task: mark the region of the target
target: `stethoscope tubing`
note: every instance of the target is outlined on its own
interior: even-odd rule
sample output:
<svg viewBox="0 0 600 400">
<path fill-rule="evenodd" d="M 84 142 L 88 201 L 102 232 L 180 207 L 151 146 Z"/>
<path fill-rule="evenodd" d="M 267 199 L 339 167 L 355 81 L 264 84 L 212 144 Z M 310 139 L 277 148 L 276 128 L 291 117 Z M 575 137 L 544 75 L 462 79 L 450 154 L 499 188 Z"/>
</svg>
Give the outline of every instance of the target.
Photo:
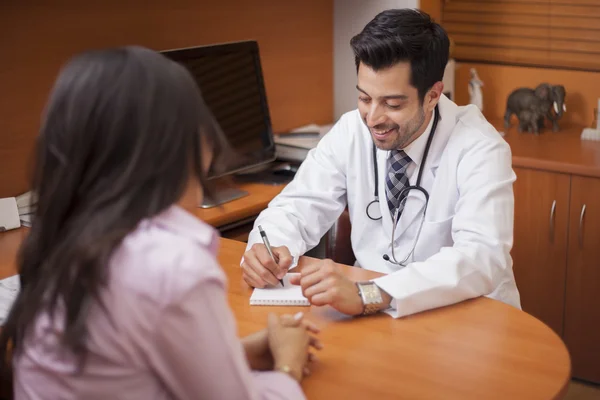
<svg viewBox="0 0 600 400">
<path fill-rule="evenodd" d="M 394 250 L 394 236 L 395 232 L 392 232 L 392 260 L 387 260 L 394 264 L 403 265 L 414 251 L 419 237 L 427 208 L 429 200 L 429 193 L 421 185 L 422 174 L 440 116 L 437 105 L 434 112 L 434 119 L 431 131 L 428 137 L 426 145 L 423 154 L 421 165 L 419 169 L 416 184 L 408 186 L 402 189 L 398 195 L 399 198 L 404 198 L 404 202 L 408 197 L 408 193 L 412 190 L 417 190 L 423 193 L 425 199 L 425 203 L 422 220 L 416 236 L 412 250 L 402 262 L 398 262 L 395 257 Z M 375 189 L 374 190 L 374 200 L 370 201 L 365 210 L 368 218 L 375 221 L 382 219 L 382 215 L 375 217 L 372 210 L 373 206 L 381 215 L 380 203 L 378 193 L 378 173 L 377 148 L 373 142 L 372 149 Z M 393 219 L 393 230 L 395 231 L 398 220 L 398 211 L 397 209 Z"/>
</svg>

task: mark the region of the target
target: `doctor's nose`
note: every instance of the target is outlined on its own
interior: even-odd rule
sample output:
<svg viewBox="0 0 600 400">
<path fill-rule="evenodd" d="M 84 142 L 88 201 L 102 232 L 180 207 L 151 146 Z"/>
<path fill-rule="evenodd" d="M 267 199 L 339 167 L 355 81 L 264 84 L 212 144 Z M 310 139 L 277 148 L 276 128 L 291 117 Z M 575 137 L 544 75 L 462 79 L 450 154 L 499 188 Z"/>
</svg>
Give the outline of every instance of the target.
<svg viewBox="0 0 600 400">
<path fill-rule="evenodd" d="M 385 122 L 385 114 L 382 109 L 375 104 L 372 104 L 367 113 L 366 118 L 367 125 L 371 128 L 376 126 Z"/>
</svg>

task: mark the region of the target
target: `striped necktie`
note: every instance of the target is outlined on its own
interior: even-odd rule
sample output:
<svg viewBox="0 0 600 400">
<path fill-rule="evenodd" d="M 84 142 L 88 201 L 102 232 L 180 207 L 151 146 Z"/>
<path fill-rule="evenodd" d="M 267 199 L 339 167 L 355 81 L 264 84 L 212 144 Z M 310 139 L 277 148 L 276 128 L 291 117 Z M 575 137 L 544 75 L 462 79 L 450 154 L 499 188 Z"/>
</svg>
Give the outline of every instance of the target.
<svg viewBox="0 0 600 400">
<path fill-rule="evenodd" d="M 400 218 L 404 205 L 403 201 L 406 196 L 399 197 L 401 190 L 409 185 L 409 180 L 406 171 L 412 160 L 410 158 L 403 150 L 392 150 L 389 158 L 388 159 L 388 172 L 386 180 L 386 194 L 388 205 L 393 219 L 395 210 L 398 209 L 398 219 Z"/>
</svg>

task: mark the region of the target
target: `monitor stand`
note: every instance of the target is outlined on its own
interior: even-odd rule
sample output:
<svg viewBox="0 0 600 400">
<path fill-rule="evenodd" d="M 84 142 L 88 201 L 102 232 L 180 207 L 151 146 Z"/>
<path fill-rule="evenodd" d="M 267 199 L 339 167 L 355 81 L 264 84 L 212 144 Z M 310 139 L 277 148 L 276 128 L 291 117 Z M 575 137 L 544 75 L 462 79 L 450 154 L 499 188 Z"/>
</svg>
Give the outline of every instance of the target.
<svg viewBox="0 0 600 400">
<path fill-rule="evenodd" d="M 276 163 L 270 165 L 265 169 L 249 173 L 243 173 L 218 179 L 209 183 L 214 194 L 213 200 L 205 197 L 199 207 L 205 209 L 212 208 L 249 195 L 248 191 L 242 190 L 237 186 L 241 183 L 256 183 L 272 185 L 280 185 L 289 183 L 293 178 L 298 168 L 297 165 L 286 163 Z"/>
<path fill-rule="evenodd" d="M 235 181 L 239 183 L 258 183 L 270 185 L 280 185 L 289 183 L 294 177 L 298 169 L 298 166 L 290 163 L 275 163 L 270 165 L 267 169 L 245 173 L 237 174 L 235 177 Z"/>
<path fill-rule="evenodd" d="M 211 198 L 204 196 L 199 208 L 210 208 L 218 206 L 223 204 L 249 195 L 248 192 L 235 187 L 224 187 L 213 190 L 213 197 Z"/>
</svg>

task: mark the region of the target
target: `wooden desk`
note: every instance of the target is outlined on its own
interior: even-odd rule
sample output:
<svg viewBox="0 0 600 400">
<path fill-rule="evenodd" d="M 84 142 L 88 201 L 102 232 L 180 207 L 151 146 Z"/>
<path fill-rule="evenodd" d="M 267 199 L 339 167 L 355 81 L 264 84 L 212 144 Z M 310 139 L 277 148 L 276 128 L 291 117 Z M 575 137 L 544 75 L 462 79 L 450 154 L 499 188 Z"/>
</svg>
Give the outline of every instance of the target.
<svg viewBox="0 0 600 400">
<path fill-rule="evenodd" d="M 268 313 L 293 313 L 302 310 L 323 329 L 319 335 L 325 347 L 318 355 L 320 360 L 315 366 L 313 374 L 304 381 L 303 386 L 309 399 L 342 398 L 346 400 L 371 398 L 376 399 L 425 398 L 442 399 L 559 399 L 564 396 L 570 376 L 569 354 L 559 337 L 545 325 L 530 315 L 497 301 L 481 298 L 396 320 L 384 314 L 365 318 L 349 318 L 328 307 L 281 307 L 249 306 L 250 289 L 243 281 L 238 263 L 245 247 L 243 243 L 222 238 L 219 259 L 228 277 L 229 301 L 237 320 L 240 335 L 245 335 L 265 327 Z M 25 234 L 24 228 L 0 234 L 0 279 L 16 273 L 14 256 Z M 377 273 L 358 268 L 342 266 L 352 279 L 361 280 L 376 277 Z M 316 260 L 304 257 L 300 261 L 300 268 Z"/>
<path fill-rule="evenodd" d="M 239 199 L 224 204 L 220 207 L 216 207 L 208 209 L 199 208 L 195 211 L 195 215 L 200 219 L 220 230 L 222 236 L 226 238 L 243 241 L 247 239 L 248 234 L 252 227 L 254 220 L 262 210 L 264 210 L 272 199 L 284 189 L 285 185 L 275 185 L 255 183 L 240 183 L 234 185 L 241 189 L 247 191 L 248 195 Z"/>
<path fill-rule="evenodd" d="M 245 247 L 243 243 L 222 239 L 219 259 L 227 274 L 229 284 L 230 304 L 236 317 L 240 334 L 245 335 L 264 327 L 269 312 L 284 313 L 306 312 L 323 329 L 319 335 L 325 347 L 318 355 L 320 360 L 311 376 L 304 381 L 303 385 L 308 399 L 413 399 L 420 398 L 443 399 L 559 399 L 564 396 L 570 376 L 570 360 L 565 345 L 553 331 L 532 316 L 498 301 L 482 298 L 396 320 L 384 314 L 366 318 L 349 318 L 328 307 L 277 307 L 249 306 L 250 289 L 243 281 L 238 263 Z M 376 273 L 358 268 L 343 266 L 351 278 L 358 280 L 374 278 Z M 303 257 L 299 268 L 315 260 Z"/>
</svg>

